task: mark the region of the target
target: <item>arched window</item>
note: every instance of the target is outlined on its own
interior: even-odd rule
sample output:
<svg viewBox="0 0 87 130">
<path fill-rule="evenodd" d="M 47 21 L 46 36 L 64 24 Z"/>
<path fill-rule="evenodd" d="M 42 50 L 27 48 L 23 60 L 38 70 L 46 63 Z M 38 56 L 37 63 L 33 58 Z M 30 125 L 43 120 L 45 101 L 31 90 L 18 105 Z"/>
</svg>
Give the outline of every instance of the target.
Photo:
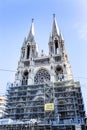
<svg viewBox="0 0 87 130">
<path fill-rule="evenodd" d="M 25 56 L 25 49 L 22 49 L 22 53 L 21 58 L 24 58 Z"/>
<path fill-rule="evenodd" d="M 59 54 L 59 50 L 58 41 L 56 38 L 54 42 L 55 42 L 55 54 Z"/>
<path fill-rule="evenodd" d="M 50 81 L 50 75 L 48 71 L 44 69 L 40 69 L 36 74 L 34 78 L 34 81 L 37 85 L 39 83 L 43 83 L 47 81 Z"/>
<path fill-rule="evenodd" d="M 25 71 L 24 72 L 23 74 L 22 85 L 27 85 L 28 83 L 28 71 L 27 70 Z"/>
<path fill-rule="evenodd" d="M 51 54 L 54 53 L 53 46 L 50 46 L 50 52 Z"/>
<path fill-rule="evenodd" d="M 30 45 L 27 45 L 27 57 L 25 58 L 29 59 L 30 53 Z"/>
<path fill-rule="evenodd" d="M 57 66 L 55 71 L 56 73 L 56 75 L 62 74 L 63 72 L 63 70 L 61 66 Z"/>
<path fill-rule="evenodd" d="M 58 80 L 62 81 L 64 78 L 63 71 L 62 67 L 58 65 L 55 70 L 56 76 L 56 80 Z"/>
</svg>

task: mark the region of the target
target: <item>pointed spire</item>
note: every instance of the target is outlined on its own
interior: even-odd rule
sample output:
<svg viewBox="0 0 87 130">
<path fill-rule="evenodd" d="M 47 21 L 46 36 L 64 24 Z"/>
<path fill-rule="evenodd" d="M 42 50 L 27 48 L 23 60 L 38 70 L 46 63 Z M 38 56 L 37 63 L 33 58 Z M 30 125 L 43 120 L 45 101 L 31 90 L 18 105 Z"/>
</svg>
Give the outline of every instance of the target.
<svg viewBox="0 0 87 130">
<path fill-rule="evenodd" d="M 60 37 L 63 42 L 64 40 L 62 33 L 60 31 Z"/>
<path fill-rule="evenodd" d="M 53 21 L 52 32 L 52 36 L 58 35 L 59 37 L 60 32 L 58 27 L 57 24 L 55 16 L 55 14 L 53 14 Z"/>
<path fill-rule="evenodd" d="M 52 33 L 50 33 L 49 40 L 49 42 L 52 42 Z"/>
<path fill-rule="evenodd" d="M 32 19 L 32 21 L 29 34 L 28 33 L 27 41 L 31 41 L 30 42 L 34 41 L 34 19 Z"/>
<path fill-rule="evenodd" d="M 22 47 L 25 47 L 26 42 L 26 38 L 25 36 Z"/>
</svg>

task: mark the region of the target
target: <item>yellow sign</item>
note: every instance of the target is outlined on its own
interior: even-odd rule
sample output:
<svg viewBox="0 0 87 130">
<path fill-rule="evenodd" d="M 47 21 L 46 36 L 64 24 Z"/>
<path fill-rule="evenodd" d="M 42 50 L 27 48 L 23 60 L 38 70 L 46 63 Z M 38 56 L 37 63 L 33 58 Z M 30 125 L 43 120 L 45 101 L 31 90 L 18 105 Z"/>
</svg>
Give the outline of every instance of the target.
<svg viewBox="0 0 87 130">
<path fill-rule="evenodd" d="M 53 111 L 54 109 L 54 103 L 46 103 L 44 106 L 44 110 L 47 111 Z"/>
</svg>

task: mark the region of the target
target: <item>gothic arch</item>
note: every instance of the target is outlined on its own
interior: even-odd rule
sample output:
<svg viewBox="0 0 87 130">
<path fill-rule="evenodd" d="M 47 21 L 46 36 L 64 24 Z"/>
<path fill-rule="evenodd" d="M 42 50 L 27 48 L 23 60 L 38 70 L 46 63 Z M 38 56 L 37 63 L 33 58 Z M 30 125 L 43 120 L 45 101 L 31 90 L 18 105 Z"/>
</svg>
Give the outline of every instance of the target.
<svg viewBox="0 0 87 130">
<path fill-rule="evenodd" d="M 62 66 L 58 65 L 57 65 L 55 69 L 55 71 L 56 75 L 64 73 L 63 72 Z"/>
<path fill-rule="evenodd" d="M 27 49 L 26 55 L 26 59 L 29 59 L 30 55 L 30 44 L 29 41 L 26 45 L 26 51 Z"/>
<path fill-rule="evenodd" d="M 45 81 L 50 81 L 50 75 L 48 71 L 49 70 L 47 70 L 43 68 L 39 69 L 36 73 L 36 74 L 34 78 L 34 82 L 35 84 L 42 83 L 47 82 Z"/>
<path fill-rule="evenodd" d="M 26 70 L 23 72 L 22 85 L 27 85 L 28 83 L 28 77 L 29 73 L 28 70 Z"/>
<path fill-rule="evenodd" d="M 58 37 L 55 37 L 54 40 L 55 50 L 55 54 L 59 54 L 59 42 Z"/>
<path fill-rule="evenodd" d="M 57 65 L 55 69 L 56 79 L 57 80 L 63 81 L 62 80 L 64 79 L 63 70 L 62 66 L 61 65 Z"/>
<path fill-rule="evenodd" d="M 36 100 L 42 101 L 43 99 L 43 102 L 45 97 L 43 96 L 37 96 L 32 100 L 34 101 L 38 101 Z"/>
<path fill-rule="evenodd" d="M 58 101 L 59 104 L 62 104 L 67 103 L 65 101 L 61 99 L 61 100 Z"/>
</svg>

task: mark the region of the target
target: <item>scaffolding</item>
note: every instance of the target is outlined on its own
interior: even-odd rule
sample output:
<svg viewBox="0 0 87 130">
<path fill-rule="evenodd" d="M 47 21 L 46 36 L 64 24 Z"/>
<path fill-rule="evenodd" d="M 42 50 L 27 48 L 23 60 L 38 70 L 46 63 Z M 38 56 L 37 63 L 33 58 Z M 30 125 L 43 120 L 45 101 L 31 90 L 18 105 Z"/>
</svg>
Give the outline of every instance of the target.
<svg viewBox="0 0 87 130">
<path fill-rule="evenodd" d="M 19 130 L 20 125 L 21 127 L 23 127 L 27 126 L 26 130 L 29 128 L 27 127 L 31 127 L 36 130 L 37 126 L 39 130 L 44 129 L 63 129 L 65 130 L 69 128 L 69 130 L 74 130 L 76 125 L 80 124 L 83 128 L 85 124 L 85 116 L 84 105 L 81 92 L 80 86 L 79 82 L 70 81 L 64 82 L 66 81 L 61 81 L 63 82 L 59 82 L 51 83 L 52 82 L 46 83 L 48 82 L 41 84 L 28 85 L 14 86 L 12 85 L 8 88 L 7 93 L 6 114 L 7 112 L 6 118 L 10 118 L 17 122 L 14 124 L 8 125 L 2 126 L 4 125 L 0 125 L 0 130 L 1 130 L 1 127 L 10 127 L 7 129 L 11 130 L 11 127 L 15 126 Z M 45 111 L 44 107 L 46 103 L 53 103 L 54 105 L 54 110 L 50 111 Z M 18 121 L 22 121 L 24 123 L 17 124 Z M 34 122 L 30 122 L 33 120 L 34 120 Z M 26 125 L 27 121 L 29 123 Z M 33 125 L 33 126 L 31 125 L 32 123 Z M 84 127 L 83 130 L 85 130 Z"/>
<path fill-rule="evenodd" d="M 8 122 L 3 124 L 3 121 L 0 125 L 0 130 L 75 130 L 80 126 L 82 130 L 86 130 L 85 127 L 85 113 L 83 99 L 82 97 L 80 83 L 78 82 L 74 82 L 71 69 L 71 66 L 69 62 L 67 53 L 66 52 L 64 44 L 64 40 L 61 33 L 58 29 L 56 20 L 54 15 L 53 19 L 53 23 L 51 35 L 50 34 L 48 46 L 49 46 L 49 55 L 45 55 L 43 51 L 42 51 L 41 55 L 39 55 L 37 45 L 34 38 L 33 31 L 34 31 L 33 20 L 32 21 L 31 27 L 30 29 L 29 36 L 24 40 L 23 45 L 21 49 L 21 54 L 20 59 L 18 63 L 17 71 L 15 75 L 15 84 L 8 84 L 9 86 L 7 89 L 7 97 L 5 114 L 5 118 L 9 119 L 9 118 L 13 120 L 13 122 L 9 123 Z"/>
</svg>

